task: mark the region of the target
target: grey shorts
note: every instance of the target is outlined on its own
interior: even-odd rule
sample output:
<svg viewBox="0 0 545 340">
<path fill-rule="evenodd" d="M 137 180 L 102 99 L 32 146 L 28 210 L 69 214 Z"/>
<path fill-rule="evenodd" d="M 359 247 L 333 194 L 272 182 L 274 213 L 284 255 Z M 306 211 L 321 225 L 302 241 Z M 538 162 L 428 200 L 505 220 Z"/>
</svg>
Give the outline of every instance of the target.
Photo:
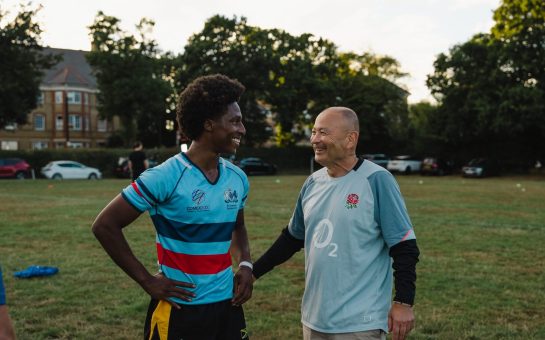
<svg viewBox="0 0 545 340">
<path fill-rule="evenodd" d="M 348 333 L 324 333 L 317 331 L 311 329 L 304 325 L 303 326 L 303 339 L 306 340 L 386 340 L 386 334 L 382 329 L 358 332 Z"/>
</svg>

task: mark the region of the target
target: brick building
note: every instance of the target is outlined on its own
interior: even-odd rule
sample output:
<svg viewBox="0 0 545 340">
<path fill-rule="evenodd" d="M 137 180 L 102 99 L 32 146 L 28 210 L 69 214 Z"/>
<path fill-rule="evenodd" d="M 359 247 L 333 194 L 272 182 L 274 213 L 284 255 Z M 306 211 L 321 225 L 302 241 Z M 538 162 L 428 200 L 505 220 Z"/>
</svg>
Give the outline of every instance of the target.
<svg viewBox="0 0 545 340">
<path fill-rule="evenodd" d="M 40 86 L 41 94 L 38 99 L 38 107 L 28 114 L 27 125 L 9 125 L 0 131 L 0 149 L 5 150 L 14 150 L 56 148 L 85 148 L 105 146 L 108 137 L 120 128 L 118 118 L 111 121 L 100 119 L 97 109 L 97 84 L 90 67 L 85 58 L 86 51 L 49 48 L 45 48 L 44 53 L 62 55 L 62 60 L 50 69 L 46 70 Z"/>
</svg>

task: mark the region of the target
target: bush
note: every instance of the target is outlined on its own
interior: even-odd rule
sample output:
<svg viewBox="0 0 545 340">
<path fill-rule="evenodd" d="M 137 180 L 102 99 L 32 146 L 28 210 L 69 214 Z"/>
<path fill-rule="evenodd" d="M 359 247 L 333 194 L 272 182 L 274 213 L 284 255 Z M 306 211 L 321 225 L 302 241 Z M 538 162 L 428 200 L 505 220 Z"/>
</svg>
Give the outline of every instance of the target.
<svg viewBox="0 0 545 340">
<path fill-rule="evenodd" d="M 18 150 L 12 151 L 4 150 L 0 150 L 0 158 L 14 157 L 21 158 L 27 161 L 34 170 L 37 177 L 40 177 L 40 169 L 51 161 L 60 160 L 71 160 L 83 163 L 88 166 L 98 168 L 103 174 L 104 178 L 115 177 L 114 172 L 119 157 L 127 157 L 132 150 L 130 149 L 46 149 L 44 150 Z M 272 148 L 242 148 L 237 151 L 236 159 L 240 159 L 246 157 L 259 157 L 269 162 L 277 165 L 279 172 L 284 173 L 308 173 L 313 153 L 312 148 L 308 147 L 298 147 L 280 148 L 274 147 Z M 177 148 L 163 148 L 159 149 L 145 149 L 148 158 L 154 158 L 159 164 L 179 152 Z"/>
</svg>

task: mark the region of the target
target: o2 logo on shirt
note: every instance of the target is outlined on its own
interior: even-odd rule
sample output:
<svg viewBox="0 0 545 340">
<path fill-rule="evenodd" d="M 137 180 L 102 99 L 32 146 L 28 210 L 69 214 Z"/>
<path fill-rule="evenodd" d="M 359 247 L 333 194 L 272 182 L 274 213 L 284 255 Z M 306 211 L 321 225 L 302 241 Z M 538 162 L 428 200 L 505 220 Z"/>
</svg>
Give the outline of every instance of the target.
<svg viewBox="0 0 545 340">
<path fill-rule="evenodd" d="M 329 251 L 328 256 L 333 257 L 337 257 L 337 251 L 338 247 L 337 243 L 331 243 L 333 235 L 334 229 L 333 225 L 331 221 L 327 219 L 324 219 L 320 221 L 315 229 L 312 239 L 312 243 L 314 247 L 320 249 L 324 248 L 328 248 Z"/>
</svg>

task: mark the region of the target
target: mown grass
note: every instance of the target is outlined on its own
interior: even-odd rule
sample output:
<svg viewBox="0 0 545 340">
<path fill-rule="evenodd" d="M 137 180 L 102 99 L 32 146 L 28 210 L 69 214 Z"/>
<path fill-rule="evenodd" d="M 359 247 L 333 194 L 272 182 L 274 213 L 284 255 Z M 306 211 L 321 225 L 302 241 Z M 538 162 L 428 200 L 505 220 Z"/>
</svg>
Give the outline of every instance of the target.
<svg viewBox="0 0 545 340">
<path fill-rule="evenodd" d="M 421 252 L 418 274 L 416 307 L 417 323 L 411 339 L 545 339 L 545 207 L 545 179 L 538 177 L 518 177 L 472 180 L 452 176 L 440 178 L 401 175 L 398 179 L 415 227 Z M 3 269 L 9 307 L 19 339 L 140 339 L 148 300 L 146 294 L 109 259 L 91 233 L 90 226 L 98 211 L 128 183 L 122 180 L 84 181 L 5 181 L 0 181 L 0 262 Z M 302 254 L 297 254 L 294 258 L 256 282 L 253 299 L 244 306 L 248 325 L 253 339 L 301 339 L 300 304 L 304 283 Z M 254 258 L 258 257 L 273 241 L 289 219 L 304 176 L 277 176 L 273 177 L 251 177 L 251 192 L 245 213 Z M 125 231 L 135 254 L 153 271 L 155 266 L 154 232 L 148 216 L 144 215 Z M 33 264 L 58 266 L 61 273 L 48 278 L 16 279 L 10 274 Z"/>
</svg>

